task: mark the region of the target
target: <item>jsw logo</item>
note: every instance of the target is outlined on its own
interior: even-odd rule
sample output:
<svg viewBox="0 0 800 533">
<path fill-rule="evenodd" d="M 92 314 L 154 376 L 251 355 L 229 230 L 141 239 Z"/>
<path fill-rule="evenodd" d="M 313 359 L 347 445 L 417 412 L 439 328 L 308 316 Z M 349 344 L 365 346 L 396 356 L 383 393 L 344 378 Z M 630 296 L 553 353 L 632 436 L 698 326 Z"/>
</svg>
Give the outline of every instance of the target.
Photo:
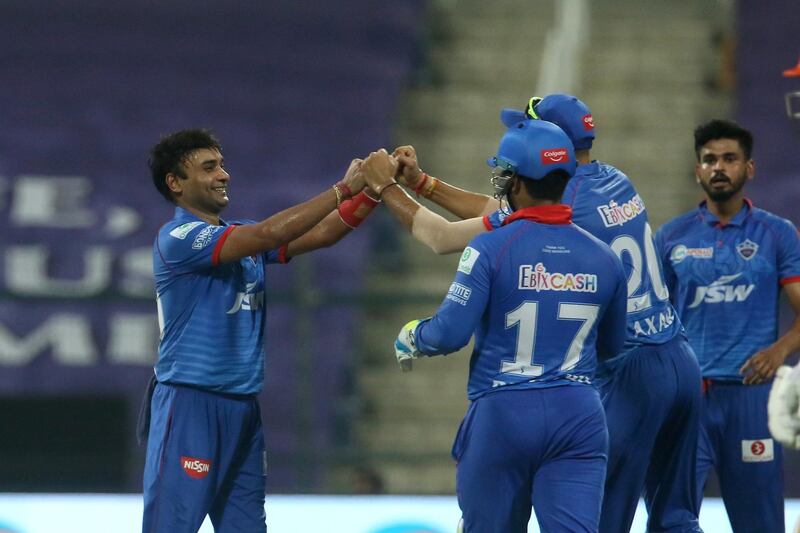
<svg viewBox="0 0 800 533">
<path fill-rule="evenodd" d="M 229 314 L 234 314 L 241 310 L 250 311 L 254 311 L 264 307 L 265 295 L 265 291 L 253 292 L 257 282 L 247 284 L 245 292 L 238 292 L 236 299 L 233 305 L 226 313 Z"/>
<path fill-rule="evenodd" d="M 755 287 L 753 284 L 728 285 L 743 274 L 742 273 L 737 274 L 722 276 L 708 286 L 704 286 L 698 287 L 693 301 L 689 308 L 696 308 L 702 303 L 720 303 L 741 302 L 746 300 Z"/>
</svg>

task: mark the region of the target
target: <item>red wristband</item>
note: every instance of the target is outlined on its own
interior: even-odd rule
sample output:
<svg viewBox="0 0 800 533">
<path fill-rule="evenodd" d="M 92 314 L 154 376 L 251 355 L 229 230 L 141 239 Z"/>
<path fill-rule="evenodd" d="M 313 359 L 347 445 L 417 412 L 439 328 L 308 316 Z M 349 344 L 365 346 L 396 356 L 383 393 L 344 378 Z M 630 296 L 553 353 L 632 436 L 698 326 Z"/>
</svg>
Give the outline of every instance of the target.
<svg viewBox="0 0 800 533">
<path fill-rule="evenodd" d="M 353 229 L 359 226 L 379 202 L 373 199 L 363 191 L 351 199 L 342 202 L 338 209 L 339 216 L 344 224 Z"/>
<path fill-rule="evenodd" d="M 429 178 L 428 174 L 424 172 L 422 172 L 422 178 L 414 189 L 414 192 L 418 198 L 420 195 L 420 193 L 427 182 Z"/>
</svg>

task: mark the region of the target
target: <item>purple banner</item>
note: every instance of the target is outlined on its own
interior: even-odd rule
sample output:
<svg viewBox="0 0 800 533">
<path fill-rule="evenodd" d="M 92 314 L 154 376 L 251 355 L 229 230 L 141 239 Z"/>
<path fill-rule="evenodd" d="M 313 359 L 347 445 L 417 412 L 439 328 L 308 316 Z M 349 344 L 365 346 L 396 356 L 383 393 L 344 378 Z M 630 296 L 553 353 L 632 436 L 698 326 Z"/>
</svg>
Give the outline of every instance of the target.
<svg viewBox="0 0 800 533">
<path fill-rule="evenodd" d="M 32 2 L 17 0 L 0 5 L 0 100 L 2 107 L 0 138 L 0 254 L 0 394 L 141 392 L 155 358 L 158 337 L 150 245 L 158 227 L 172 216 L 172 207 L 158 195 L 147 172 L 147 151 L 162 134 L 188 127 L 212 127 L 221 140 L 232 179 L 229 218 L 263 218 L 326 189 L 343 174 L 351 159 L 387 144 L 394 104 L 409 70 L 420 1 L 381 4 L 366 0 L 314 5 L 292 2 L 68 2 L 64 1 Z M 368 227 L 346 241 L 347 253 L 326 250 L 313 256 L 314 286 L 320 290 L 357 285 L 366 254 Z M 292 266 L 270 268 L 268 284 L 271 289 L 292 290 Z M 273 339 L 288 332 L 270 328 L 268 350 L 283 347 Z M 320 327 L 320 335 L 349 335 Z M 292 313 L 291 306 L 276 306 L 276 313 Z M 324 344 L 339 347 L 347 343 L 338 338 Z"/>
</svg>

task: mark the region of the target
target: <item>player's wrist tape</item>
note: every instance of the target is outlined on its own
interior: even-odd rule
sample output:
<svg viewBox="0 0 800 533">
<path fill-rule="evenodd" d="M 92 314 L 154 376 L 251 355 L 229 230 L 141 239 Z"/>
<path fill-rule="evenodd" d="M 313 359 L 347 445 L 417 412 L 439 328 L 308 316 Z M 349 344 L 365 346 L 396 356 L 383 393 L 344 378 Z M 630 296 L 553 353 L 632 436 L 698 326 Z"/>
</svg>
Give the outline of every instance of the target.
<svg viewBox="0 0 800 533">
<path fill-rule="evenodd" d="M 422 174 L 422 178 L 414 189 L 414 191 L 417 197 L 421 196 L 427 198 L 431 196 L 433 192 L 436 188 L 439 182 L 438 179 L 423 172 Z"/>
<path fill-rule="evenodd" d="M 398 182 L 394 181 L 382 187 L 381 187 L 380 191 L 376 191 L 378 194 L 379 199 L 383 197 L 384 191 L 393 186 L 399 185 Z"/>
<path fill-rule="evenodd" d="M 338 208 L 338 214 L 343 223 L 352 229 L 354 229 L 360 225 L 379 202 L 368 195 L 365 191 L 361 191 L 358 195 L 341 203 Z"/>
<path fill-rule="evenodd" d="M 346 185 L 343 181 L 339 181 L 333 185 L 333 189 L 336 195 L 337 207 L 341 205 L 343 201 L 352 197 L 352 192 L 347 184 Z"/>
</svg>

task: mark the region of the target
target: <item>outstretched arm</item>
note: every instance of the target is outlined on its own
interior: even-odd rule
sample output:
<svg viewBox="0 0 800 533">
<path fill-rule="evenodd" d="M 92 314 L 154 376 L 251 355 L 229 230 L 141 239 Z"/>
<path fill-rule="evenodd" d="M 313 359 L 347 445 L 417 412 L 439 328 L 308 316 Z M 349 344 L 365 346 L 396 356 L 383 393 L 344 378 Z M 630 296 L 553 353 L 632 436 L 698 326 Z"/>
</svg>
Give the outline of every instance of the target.
<svg viewBox="0 0 800 533">
<path fill-rule="evenodd" d="M 231 230 L 223 244 L 219 254 L 219 263 L 235 261 L 243 257 L 256 255 L 269 250 L 273 250 L 298 239 L 330 215 L 337 217 L 337 213 L 332 213 L 341 203 L 364 189 L 364 178 L 358 170 L 359 160 L 353 160 L 344 178 L 330 189 L 303 203 L 293 206 L 257 223 L 238 226 Z M 337 223 L 332 219 L 317 236 L 327 238 L 338 234 L 337 241 L 350 229 L 341 227 L 336 230 L 329 226 Z M 297 246 L 295 255 L 322 246 L 321 241 L 315 243 L 314 234 L 309 238 L 312 242 L 302 242 Z"/>
<path fill-rule="evenodd" d="M 373 189 L 382 191 L 382 199 L 392 213 L 412 234 L 418 240 L 438 254 L 444 254 L 462 251 L 469 241 L 478 234 L 486 231 L 482 218 L 478 217 L 456 222 L 451 222 L 422 206 L 398 186 L 389 186 L 394 183 L 393 176 L 389 175 L 389 166 L 382 160 L 391 158 L 386 152 L 375 152 L 368 157 L 363 167 L 365 179 Z"/>
<path fill-rule="evenodd" d="M 416 153 L 412 145 L 398 147 L 392 155 L 398 160 L 398 168 L 404 182 L 420 196 L 424 196 L 460 218 L 465 219 L 487 215 L 500 208 L 500 202 L 490 196 L 469 191 L 451 185 L 439 179 L 428 175 L 420 169 Z"/>
</svg>

